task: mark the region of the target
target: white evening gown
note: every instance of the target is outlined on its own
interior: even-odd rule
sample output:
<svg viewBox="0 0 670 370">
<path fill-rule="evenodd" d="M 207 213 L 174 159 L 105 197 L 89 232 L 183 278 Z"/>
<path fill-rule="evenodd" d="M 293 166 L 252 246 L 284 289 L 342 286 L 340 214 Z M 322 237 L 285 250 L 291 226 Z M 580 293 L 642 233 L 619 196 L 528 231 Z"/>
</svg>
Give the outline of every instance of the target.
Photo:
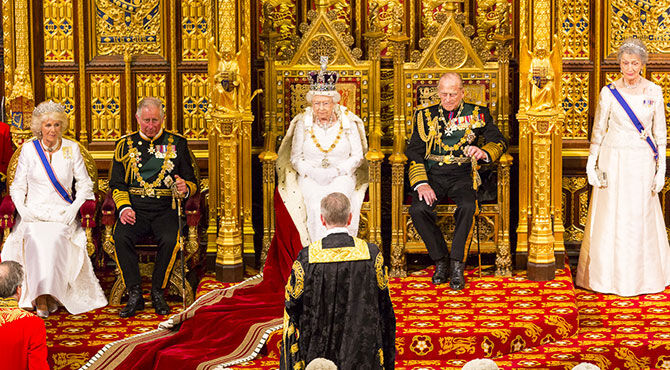
<svg viewBox="0 0 670 370">
<path fill-rule="evenodd" d="M 647 142 L 643 140 L 627 114 L 606 85 L 600 92 L 600 99 L 595 115 L 590 152 L 598 155 L 597 166 L 607 174 L 607 187 L 593 189 L 584 236 L 580 252 L 576 281 L 577 285 L 597 292 L 627 296 L 661 292 L 670 282 L 670 249 L 659 197 L 651 191 L 656 168 L 653 152 Z M 632 95 L 619 91 L 659 147 L 659 155 L 665 156 L 666 138 L 666 127 L 663 97 L 661 88 L 653 83 L 644 81 L 648 84 L 642 95 Z"/>
<path fill-rule="evenodd" d="M 15 176 L 9 190 L 13 203 L 23 202 L 40 220 L 33 222 L 26 222 L 19 216 L 17 222 L 5 243 L 1 256 L 2 260 L 15 260 L 24 266 L 24 278 L 21 298 L 19 304 L 21 308 L 30 308 L 34 306 L 36 297 L 47 293 L 59 302 L 72 314 L 78 314 L 107 305 L 107 301 L 93 270 L 92 265 L 86 250 L 86 235 L 78 220 L 68 225 L 63 223 L 63 213 L 69 204 L 56 191 L 50 181 L 31 140 L 22 145 Z M 72 194 L 72 184 L 75 179 L 76 199 L 94 199 L 91 180 L 87 172 L 78 144 L 64 138 L 61 148 L 52 154 L 51 165 L 60 183 Z"/>
<path fill-rule="evenodd" d="M 298 185 L 303 196 L 307 217 L 307 228 L 309 237 L 312 242 L 323 238 L 326 234 L 326 230 L 320 219 L 320 202 L 327 195 L 333 192 L 340 192 L 346 195 L 351 201 L 352 222 L 347 228 L 350 235 L 357 236 L 362 202 L 353 200 L 356 183 L 355 171 L 364 161 L 361 139 L 356 124 L 351 118 L 344 107 L 336 105 L 337 114 L 342 123 L 342 135 L 334 148 L 326 154 L 316 146 L 314 139 L 325 149 L 330 148 L 338 135 L 341 125 L 337 122 L 327 129 L 313 123 L 313 115 L 311 107 L 307 108 L 301 119 L 296 119 L 291 150 L 291 163 L 298 174 Z M 315 179 L 311 169 L 321 167 L 325 156 L 330 167 L 338 168 L 341 175 L 337 176 L 328 184 L 322 185 Z M 312 128 L 314 133 L 315 139 L 311 137 Z"/>
</svg>

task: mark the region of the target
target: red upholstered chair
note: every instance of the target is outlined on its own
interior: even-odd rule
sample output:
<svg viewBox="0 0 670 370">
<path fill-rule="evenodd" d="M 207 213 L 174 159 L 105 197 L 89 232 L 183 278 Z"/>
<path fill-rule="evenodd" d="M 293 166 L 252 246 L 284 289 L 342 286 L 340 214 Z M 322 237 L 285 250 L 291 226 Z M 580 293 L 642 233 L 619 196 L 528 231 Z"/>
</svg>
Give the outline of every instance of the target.
<svg viewBox="0 0 670 370">
<path fill-rule="evenodd" d="M 187 199 L 183 204 L 183 211 L 186 216 L 186 226 L 188 226 L 188 237 L 184 237 L 184 245 L 185 253 L 184 257 L 186 274 L 200 261 L 201 255 L 204 251 L 200 248 L 198 231 L 205 200 L 202 193 L 198 192 Z M 117 218 L 116 211 L 116 205 L 109 190 L 101 206 L 101 221 L 104 227 L 103 236 L 103 249 L 113 260 L 117 261 L 112 232 Z M 136 248 L 140 264 L 140 275 L 145 276 L 151 276 L 157 250 L 156 242 L 151 238 L 147 237 L 138 241 Z M 195 294 L 195 288 L 186 278 L 184 291 L 182 287 L 183 276 L 181 270 L 181 263 L 179 259 L 175 262 L 168 284 L 169 293 L 181 297 L 183 293 L 188 306 L 193 302 Z M 127 290 L 121 275 L 121 271 L 117 268 L 115 272 L 117 277 L 109 296 L 109 304 L 118 305 Z M 200 181 L 199 170 L 192 152 L 191 156 L 197 181 Z"/>
<path fill-rule="evenodd" d="M 92 157 L 86 148 L 79 143 L 79 147 L 85 162 L 86 167 L 93 184 L 96 200 L 88 200 L 80 207 L 81 223 L 85 230 L 87 238 L 87 251 L 89 256 L 93 255 L 97 249 L 92 230 L 96 227 L 96 214 L 98 194 L 98 181 L 97 167 Z M 6 195 L 0 204 L 0 229 L 2 229 L 2 240 L 4 241 L 11 231 L 16 219 L 16 208 L 10 196 Z M 23 144 L 15 151 L 10 160 L 7 172 L 7 188 L 8 190 L 14 178 L 20 152 L 23 147 Z M 67 139 L 77 141 L 71 138 Z"/>
</svg>

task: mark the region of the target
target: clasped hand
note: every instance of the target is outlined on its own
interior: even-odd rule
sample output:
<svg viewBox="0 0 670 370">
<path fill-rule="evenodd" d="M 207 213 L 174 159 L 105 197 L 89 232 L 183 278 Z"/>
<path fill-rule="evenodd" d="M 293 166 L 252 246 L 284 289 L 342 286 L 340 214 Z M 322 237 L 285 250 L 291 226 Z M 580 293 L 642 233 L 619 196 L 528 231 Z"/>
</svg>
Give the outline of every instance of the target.
<svg viewBox="0 0 670 370">
<path fill-rule="evenodd" d="M 308 173 L 308 177 L 312 178 L 316 182 L 320 185 L 326 185 L 332 182 L 333 179 L 338 176 L 338 172 L 336 168 L 332 167 L 323 168 L 321 167 L 313 167 Z"/>
</svg>

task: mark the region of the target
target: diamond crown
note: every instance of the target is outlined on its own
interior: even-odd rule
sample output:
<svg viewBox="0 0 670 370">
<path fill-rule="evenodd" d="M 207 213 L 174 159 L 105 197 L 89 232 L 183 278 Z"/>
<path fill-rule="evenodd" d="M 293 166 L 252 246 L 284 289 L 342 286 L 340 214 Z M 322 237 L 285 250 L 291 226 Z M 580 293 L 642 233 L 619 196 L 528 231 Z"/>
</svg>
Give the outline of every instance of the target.
<svg viewBox="0 0 670 370">
<path fill-rule="evenodd" d="M 335 86 L 339 77 L 338 73 L 334 71 L 328 71 L 326 68 L 329 57 L 323 56 L 320 59 L 321 65 L 321 69 L 318 71 L 313 71 L 309 72 L 310 82 L 310 91 L 336 91 Z"/>
</svg>

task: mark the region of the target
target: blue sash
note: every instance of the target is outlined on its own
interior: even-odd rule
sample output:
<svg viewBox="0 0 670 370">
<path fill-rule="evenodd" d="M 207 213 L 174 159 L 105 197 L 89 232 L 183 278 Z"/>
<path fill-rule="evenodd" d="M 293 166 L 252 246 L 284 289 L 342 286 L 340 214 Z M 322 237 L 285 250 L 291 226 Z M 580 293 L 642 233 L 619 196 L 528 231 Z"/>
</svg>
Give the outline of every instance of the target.
<svg viewBox="0 0 670 370">
<path fill-rule="evenodd" d="M 66 201 L 72 205 L 73 201 L 68 193 L 63 186 L 58 180 L 55 175 L 51 166 L 47 159 L 45 154 L 38 140 L 33 140 L 33 143 L 40 158 L 44 168 L 52 184 L 59 195 Z"/>
<path fill-rule="evenodd" d="M 641 123 L 623 97 L 616 88 L 613 83 L 608 85 L 610 90 L 616 99 L 627 114 L 638 131 L 645 140 L 648 143 L 654 154 L 654 159 L 657 160 L 659 155 L 658 150 L 655 144 L 650 136 L 646 132 L 643 125 Z"/>
</svg>

